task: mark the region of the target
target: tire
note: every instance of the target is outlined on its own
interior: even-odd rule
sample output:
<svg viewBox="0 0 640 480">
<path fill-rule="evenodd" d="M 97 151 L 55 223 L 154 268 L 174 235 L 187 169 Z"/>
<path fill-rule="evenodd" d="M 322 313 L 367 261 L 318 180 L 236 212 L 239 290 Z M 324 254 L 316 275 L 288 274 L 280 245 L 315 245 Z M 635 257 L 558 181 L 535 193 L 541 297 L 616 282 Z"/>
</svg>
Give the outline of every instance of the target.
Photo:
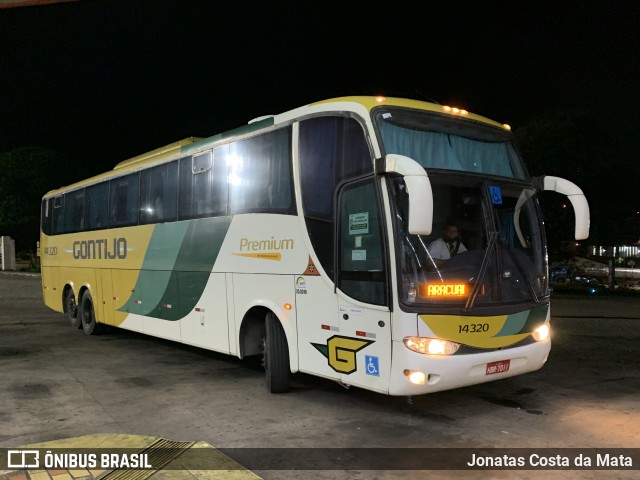
<svg viewBox="0 0 640 480">
<path fill-rule="evenodd" d="M 64 295 L 63 304 L 63 308 L 64 314 L 70 324 L 72 328 L 78 329 L 82 328 L 82 323 L 80 318 L 78 314 L 78 307 L 76 303 L 75 296 L 72 288 L 69 287 L 66 291 Z"/>
<path fill-rule="evenodd" d="M 266 316 L 265 321 L 264 363 L 266 374 L 267 389 L 272 393 L 287 393 L 290 389 L 290 375 L 289 352 L 286 337 L 283 329 L 278 319 L 273 313 L 269 312 Z"/>
<path fill-rule="evenodd" d="M 87 290 L 82 296 L 80 304 L 79 315 L 84 333 L 88 335 L 95 335 L 100 333 L 101 329 L 101 325 L 96 322 L 92 299 L 90 294 Z"/>
</svg>

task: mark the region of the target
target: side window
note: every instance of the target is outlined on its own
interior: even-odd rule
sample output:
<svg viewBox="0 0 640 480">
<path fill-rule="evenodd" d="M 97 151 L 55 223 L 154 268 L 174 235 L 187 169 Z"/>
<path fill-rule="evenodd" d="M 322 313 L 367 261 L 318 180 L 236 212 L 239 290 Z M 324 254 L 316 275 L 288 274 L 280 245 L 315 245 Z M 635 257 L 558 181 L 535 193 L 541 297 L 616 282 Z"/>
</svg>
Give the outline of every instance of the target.
<svg viewBox="0 0 640 480">
<path fill-rule="evenodd" d="M 136 225 L 138 221 L 139 185 L 139 172 L 118 178 L 110 180 L 110 227 L 118 227 Z"/>
<path fill-rule="evenodd" d="M 294 213 L 295 209 L 291 164 L 291 128 L 287 127 L 265 134 L 230 144 L 227 159 L 230 206 L 231 213 L 255 212 Z"/>
<path fill-rule="evenodd" d="M 85 188 L 85 229 L 90 230 L 103 229 L 108 227 L 109 211 L 109 183 L 105 182 Z"/>
<path fill-rule="evenodd" d="M 177 220 L 177 195 L 178 173 L 178 161 L 170 162 L 141 172 L 140 187 L 140 224 L 158 223 Z"/>
<path fill-rule="evenodd" d="M 52 234 L 60 234 L 64 233 L 64 196 L 58 195 L 52 199 L 53 206 L 52 221 Z"/>
<path fill-rule="evenodd" d="M 299 139 L 300 171 L 304 214 L 307 227 L 314 249 L 324 269 L 333 280 L 334 274 L 334 266 L 333 239 L 335 227 L 334 206 L 336 188 L 341 182 L 374 172 L 373 164 L 364 130 L 356 120 L 344 117 L 317 117 L 300 122 Z"/>
<path fill-rule="evenodd" d="M 83 219 L 84 215 L 84 189 L 83 189 L 67 193 L 66 192 L 64 202 L 65 206 L 64 215 L 64 232 L 67 233 L 82 231 L 84 227 L 84 223 Z"/>
<path fill-rule="evenodd" d="M 347 185 L 340 191 L 339 200 L 339 236 L 338 240 L 339 258 L 339 274 L 338 287 L 346 294 L 359 301 L 379 305 L 387 305 L 387 283 L 386 266 L 382 219 L 379 199 L 376 192 L 375 177 Z"/>
<path fill-rule="evenodd" d="M 196 218 L 226 214 L 227 202 L 227 180 L 225 160 L 223 152 L 228 148 L 224 146 L 211 151 L 211 150 L 181 159 L 179 165 L 179 210 L 178 214 L 180 219 Z"/>
<path fill-rule="evenodd" d="M 41 228 L 42 232 L 46 235 L 51 235 L 52 231 L 52 209 L 53 203 L 51 199 L 43 199 L 41 206 Z"/>
</svg>

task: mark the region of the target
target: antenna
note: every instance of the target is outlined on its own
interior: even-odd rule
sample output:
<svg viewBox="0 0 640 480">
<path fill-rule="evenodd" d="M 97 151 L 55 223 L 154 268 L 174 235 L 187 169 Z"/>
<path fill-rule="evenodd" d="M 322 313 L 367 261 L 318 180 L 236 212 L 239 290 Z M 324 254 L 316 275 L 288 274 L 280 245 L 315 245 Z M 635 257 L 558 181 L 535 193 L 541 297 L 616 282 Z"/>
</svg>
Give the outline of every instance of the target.
<svg viewBox="0 0 640 480">
<path fill-rule="evenodd" d="M 441 105 L 441 103 L 426 94 L 425 92 L 418 88 L 416 88 L 415 91 L 418 95 L 419 96 L 428 101 L 435 104 L 440 105 Z"/>
</svg>

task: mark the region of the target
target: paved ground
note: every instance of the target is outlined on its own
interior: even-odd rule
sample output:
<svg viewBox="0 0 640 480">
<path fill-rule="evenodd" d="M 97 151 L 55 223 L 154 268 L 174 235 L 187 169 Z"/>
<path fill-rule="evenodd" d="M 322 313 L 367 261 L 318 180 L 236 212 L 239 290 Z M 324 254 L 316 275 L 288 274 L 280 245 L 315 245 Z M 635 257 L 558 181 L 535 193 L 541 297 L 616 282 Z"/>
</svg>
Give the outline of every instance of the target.
<svg viewBox="0 0 640 480">
<path fill-rule="evenodd" d="M 356 389 L 347 390 L 334 383 L 304 375 L 296 375 L 292 393 L 284 395 L 267 394 L 259 365 L 117 329 L 95 338 L 71 329 L 59 315 L 42 306 L 39 278 L 0 274 L 0 448 L 97 433 L 122 433 L 159 436 L 176 440 L 201 440 L 218 447 L 425 447 L 640 448 L 640 298 L 556 297 L 552 306 L 554 343 L 548 364 L 539 372 L 502 381 L 414 398 L 411 406 L 405 398 L 388 397 Z M 456 472 L 457 478 L 637 478 L 638 472 L 562 472 Z M 340 472 L 343 478 L 426 478 L 424 472 L 363 472 Z M 336 472 L 288 472 L 258 471 L 265 478 L 336 478 Z M 455 472 L 435 472 L 427 478 L 452 478 Z"/>
</svg>

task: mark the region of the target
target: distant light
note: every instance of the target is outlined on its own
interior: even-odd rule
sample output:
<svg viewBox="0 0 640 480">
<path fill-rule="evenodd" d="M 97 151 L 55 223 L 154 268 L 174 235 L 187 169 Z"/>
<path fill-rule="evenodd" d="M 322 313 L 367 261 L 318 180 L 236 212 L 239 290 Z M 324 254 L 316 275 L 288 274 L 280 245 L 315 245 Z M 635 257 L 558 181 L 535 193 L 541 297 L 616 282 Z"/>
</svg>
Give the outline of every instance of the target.
<svg viewBox="0 0 640 480">
<path fill-rule="evenodd" d="M 384 96 L 376 96 L 375 99 L 376 102 L 381 103 L 387 100 L 386 99 Z"/>
<path fill-rule="evenodd" d="M 503 123 L 503 126 L 506 130 L 511 131 L 511 127 L 510 125 L 505 123 L 504 125 Z"/>
</svg>

